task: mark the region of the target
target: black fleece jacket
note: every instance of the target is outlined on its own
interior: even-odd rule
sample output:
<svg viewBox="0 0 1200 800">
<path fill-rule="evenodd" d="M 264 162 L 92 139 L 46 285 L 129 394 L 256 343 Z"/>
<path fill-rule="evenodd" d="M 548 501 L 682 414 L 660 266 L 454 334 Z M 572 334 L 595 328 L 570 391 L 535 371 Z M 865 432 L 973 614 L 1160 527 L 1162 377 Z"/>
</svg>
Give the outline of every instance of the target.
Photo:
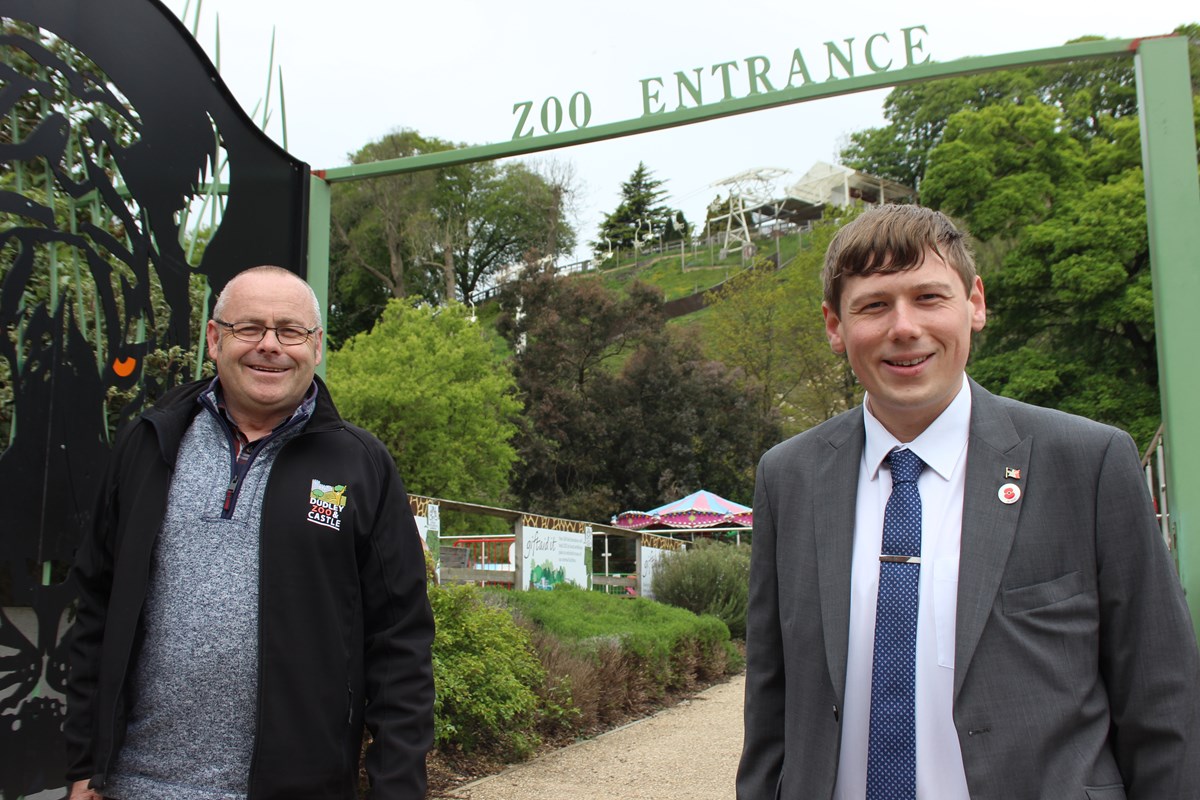
<svg viewBox="0 0 1200 800">
<path fill-rule="evenodd" d="M 341 420 L 323 383 L 318 379 L 318 403 L 304 430 L 284 444 L 273 465 L 263 500 L 260 550 L 257 730 L 249 780 L 249 800 L 355 798 L 358 757 L 364 723 L 375 739 L 366 759 L 374 798 L 415 800 L 426 795 L 425 757 L 433 739 L 432 615 L 426 593 L 424 556 L 407 497 L 389 452 L 373 435 Z M 131 696 L 129 681 L 140 643 L 141 613 L 149 576 L 151 555 L 164 513 L 175 459 L 184 433 L 200 406 L 196 399 L 208 384 L 207 380 L 179 386 L 123 430 L 114 449 L 91 529 L 81 544 L 73 573 L 80 591 L 78 614 L 71 633 L 66 731 L 69 780 L 90 779 L 94 788 L 102 789 L 122 743 Z M 347 486 L 337 519 L 310 501 L 314 482 Z"/>
</svg>

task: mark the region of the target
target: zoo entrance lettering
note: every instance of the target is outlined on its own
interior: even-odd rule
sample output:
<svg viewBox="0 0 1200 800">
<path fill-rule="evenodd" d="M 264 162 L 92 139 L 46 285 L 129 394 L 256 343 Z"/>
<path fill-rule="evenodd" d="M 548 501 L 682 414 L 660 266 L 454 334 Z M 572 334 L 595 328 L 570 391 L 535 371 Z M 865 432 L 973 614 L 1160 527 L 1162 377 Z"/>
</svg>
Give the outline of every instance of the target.
<svg viewBox="0 0 1200 800">
<path fill-rule="evenodd" d="M 766 95 L 814 83 L 812 73 L 801 50 L 798 46 L 789 57 L 787 69 L 773 65 L 766 56 L 758 55 L 674 72 L 671 78 L 649 77 L 640 80 L 642 118 L 757 95 Z M 827 69 L 825 81 L 854 77 L 857 63 L 873 73 L 889 71 L 902 59 L 904 68 L 927 63 L 931 58 L 925 51 L 925 38 L 929 33 L 923 24 L 903 28 L 895 35 L 884 32 L 874 33 L 858 44 L 853 36 L 840 43 L 832 40 L 824 42 L 824 65 Z M 567 124 L 576 129 L 586 128 L 591 122 L 593 111 L 591 100 L 585 92 L 577 91 L 564 102 L 557 97 L 546 98 L 537 111 L 533 100 L 519 101 L 512 106 L 516 122 L 512 140 L 534 137 L 536 130 L 545 135 L 557 133 Z"/>
</svg>

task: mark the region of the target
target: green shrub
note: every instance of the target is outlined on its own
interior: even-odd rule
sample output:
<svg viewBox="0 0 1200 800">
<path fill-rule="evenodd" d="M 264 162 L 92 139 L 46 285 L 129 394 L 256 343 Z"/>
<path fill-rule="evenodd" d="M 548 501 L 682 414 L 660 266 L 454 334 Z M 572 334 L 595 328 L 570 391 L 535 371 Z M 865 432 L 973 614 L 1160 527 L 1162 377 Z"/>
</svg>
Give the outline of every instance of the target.
<svg viewBox="0 0 1200 800">
<path fill-rule="evenodd" d="M 655 597 L 660 601 L 697 614 L 711 614 L 727 624 L 732 638 L 745 639 L 749 583 L 750 547 L 703 540 L 690 549 L 666 553 L 653 567 L 653 585 Z"/>
<path fill-rule="evenodd" d="M 550 592 L 483 590 L 470 586 L 428 586 L 436 627 L 433 655 L 435 683 L 435 744 L 443 754 L 474 753 L 516 762 L 530 755 L 544 740 L 561 742 L 594 733 L 646 713 L 675 698 L 741 668 L 741 656 L 729 640 L 728 628 L 719 620 L 640 598 L 632 599 L 593 593 L 565 584 Z"/>
<path fill-rule="evenodd" d="M 590 592 L 562 583 L 550 592 L 503 592 L 501 596 L 521 616 L 560 641 L 571 654 L 588 658 L 603 675 L 597 679 L 605 694 L 601 701 L 600 719 L 624 712 L 636 712 L 675 693 L 688 691 L 740 667 L 738 654 L 729 641 L 729 630 L 718 618 L 703 617 L 643 598 L 625 598 Z M 586 711 L 592 700 L 573 693 L 573 705 Z"/>
<path fill-rule="evenodd" d="M 433 662 L 436 691 L 435 708 L 435 743 L 439 748 L 456 747 L 464 752 L 485 751 L 507 759 L 520 759 L 529 755 L 540 742 L 534 726 L 539 716 L 539 695 L 534 691 L 545 683 L 545 673 L 533 649 L 528 632 L 516 624 L 509 612 L 484 601 L 483 592 L 472 586 L 428 587 L 437 630 L 433 646 Z"/>
</svg>

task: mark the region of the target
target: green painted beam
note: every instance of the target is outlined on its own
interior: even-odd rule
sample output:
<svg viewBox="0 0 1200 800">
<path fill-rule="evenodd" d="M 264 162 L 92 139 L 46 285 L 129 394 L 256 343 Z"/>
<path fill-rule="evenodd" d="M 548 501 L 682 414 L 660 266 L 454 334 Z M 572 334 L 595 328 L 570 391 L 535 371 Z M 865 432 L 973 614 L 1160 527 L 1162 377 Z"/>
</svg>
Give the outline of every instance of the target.
<svg viewBox="0 0 1200 800">
<path fill-rule="evenodd" d="M 1196 402 L 1200 395 L 1200 369 L 1196 368 L 1195 345 L 1200 339 L 1200 316 L 1194 310 L 1200 295 L 1200 185 L 1187 40 L 1179 37 L 1150 39 L 1140 43 L 1135 59 L 1153 287 L 1160 389 L 1165 432 L 1170 528 L 1175 544 L 1180 573 L 1198 635 L 1200 627 L 1200 494 L 1200 418 Z"/>
<path fill-rule="evenodd" d="M 310 176 L 309 198 L 307 260 L 307 280 L 316 295 L 322 309 L 322 318 L 326 326 L 328 325 L 329 303 L 329 260 L 331 217 L 331 189 L 328 183 L 315 176 Z M 325 374 L 325 360 L 317 366 L 317 372 L 323 378 Z"/>
<path fill-rule="evenodd" d="M 1141 40 L 1121 39 L 1077 43 L 1058 47 L 991 56 L 971 57 L 944 63 L 929 63 L 864 75 L 842 78 L 747 96 L 680 110 L 646 115 L 639 118 L 546 135 L 434 153 L 315 171 L 316 175 L 332 183 L 364 179 L 515 156 L 655 131 L 813 100 L 937 79 L 1002 69 L 1017 68 L 1085 59 L 1132 55 Z"/>
</svg>

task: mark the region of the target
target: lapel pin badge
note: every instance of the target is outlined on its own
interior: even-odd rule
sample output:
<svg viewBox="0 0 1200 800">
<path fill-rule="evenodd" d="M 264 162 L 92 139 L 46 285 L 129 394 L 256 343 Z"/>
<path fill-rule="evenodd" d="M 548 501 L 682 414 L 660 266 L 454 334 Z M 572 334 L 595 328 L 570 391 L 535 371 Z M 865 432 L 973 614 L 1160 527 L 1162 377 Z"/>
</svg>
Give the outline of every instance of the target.
<svg viewBox="0 0 1200 800">
<path fill-rule="evenodd" d="M 1021 478 L 1021 469 L 1010 467 L 1005 467 L 1005 479 L 1020 480 Z"/>
<path fill-rule="evenodd" d="M 1005 504 L 1011 504 L 1015 503 L 1020 499 L 1021 491 L 1019 487 L 1013 483 L 1006 483 L 999 488 L 998 495 L 1000 501 Z"/>
</svg>

